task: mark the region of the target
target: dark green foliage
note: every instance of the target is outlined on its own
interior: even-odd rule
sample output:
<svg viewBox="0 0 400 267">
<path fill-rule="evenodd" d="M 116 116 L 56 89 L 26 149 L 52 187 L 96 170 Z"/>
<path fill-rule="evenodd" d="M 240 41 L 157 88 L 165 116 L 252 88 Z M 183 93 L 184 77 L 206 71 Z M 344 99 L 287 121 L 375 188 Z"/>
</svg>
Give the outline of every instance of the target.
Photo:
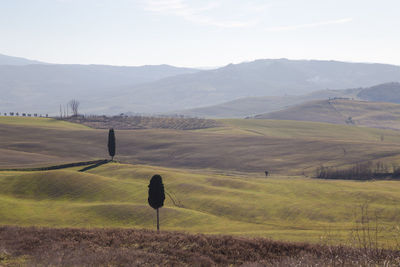
<svg viewBox="0 0 400 267">
<path fill-rule="evenodd" d="M 163 206 L 165 198 L 164 186 L 162 182 L 162 178 L 161 176 L 157 174 L 152 177 L 150 181 L 148 195 L 148 202 L 151 207 L 155 209 L 161 208 Z"/>
<path fill-rule="evenodd" d="M 109 155 L 113 158 L 111 159 L 112 161 L 115 155 L 115 137 L 114 130 L 112 127 L 109 131 L 108 142 L 108 147 Z"/>
</svg>

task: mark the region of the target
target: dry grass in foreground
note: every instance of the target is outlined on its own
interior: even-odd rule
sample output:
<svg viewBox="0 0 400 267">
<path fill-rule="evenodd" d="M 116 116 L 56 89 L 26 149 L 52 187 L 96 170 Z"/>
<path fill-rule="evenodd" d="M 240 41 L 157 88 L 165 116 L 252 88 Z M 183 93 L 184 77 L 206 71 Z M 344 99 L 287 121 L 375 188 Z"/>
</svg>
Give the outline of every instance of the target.
<svg viewBox="0 0 400 267">
<path fill-rule="evenodd" d="M 7 266 L 44 266 L 158 266 L 213 266 L 217 265 L 270 266 L 400 266 L 400 251 L 380 250 L 366 250 L 337 246 L 329 246 L 278 242 L 265 239 L 249 239 L 224 236 L 191 235 L 174 232 L 162 232 L 158 234 L 152 231 L 144 230 L 112 229 L 64 229 L 6 227 L 0 227 L 0 266 Z"/>
</svg>

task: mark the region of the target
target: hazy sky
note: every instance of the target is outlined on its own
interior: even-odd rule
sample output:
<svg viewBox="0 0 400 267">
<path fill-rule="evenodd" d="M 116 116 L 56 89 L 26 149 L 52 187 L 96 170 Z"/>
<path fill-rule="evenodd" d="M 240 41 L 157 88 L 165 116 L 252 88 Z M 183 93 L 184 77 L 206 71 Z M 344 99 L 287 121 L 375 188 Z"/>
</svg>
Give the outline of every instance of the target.
<svg viewBox="0 0 400 267">
<path fill-rule="evenodd" d="M 120 65 L 167 64 L 182 66 L 217 66 L 262 58 L 323 59 L 400 64 L 400 0 L 223 0 L 29 0 L 0 0 L 0 54 L 25 57 L 55 63 L 109 64 Z"/>
</svg>

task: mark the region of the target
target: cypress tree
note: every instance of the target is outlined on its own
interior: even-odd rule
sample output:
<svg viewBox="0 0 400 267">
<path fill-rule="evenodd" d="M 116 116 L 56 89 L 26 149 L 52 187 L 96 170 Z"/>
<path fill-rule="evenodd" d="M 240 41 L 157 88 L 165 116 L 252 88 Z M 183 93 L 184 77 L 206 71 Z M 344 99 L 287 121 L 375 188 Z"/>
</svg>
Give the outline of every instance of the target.
<svg viewBox="0 0 400 267">
<path fill-rule="evenodd" d="M 148 202 L 150 206 L 154 209 L 156 209 L 157 219 L 157 231 L 159 231 L 159 209 L 163 206 L 165 198 L 164 187 L 163 183 L 162 182 L 162 178 L 160 175 L 156 174 L 151 178 L 150 183 L 148 187 L 149 188 L 148 193 Z"/>
<path fill-rule="evenodd" d="M 111 157 L 111 159 L 112 161 L 115 155 L 115 137 L 114 130 L 112 127 L 109 131 L 108 142 L 108 148 L 109 154 Z"/>
</svg>

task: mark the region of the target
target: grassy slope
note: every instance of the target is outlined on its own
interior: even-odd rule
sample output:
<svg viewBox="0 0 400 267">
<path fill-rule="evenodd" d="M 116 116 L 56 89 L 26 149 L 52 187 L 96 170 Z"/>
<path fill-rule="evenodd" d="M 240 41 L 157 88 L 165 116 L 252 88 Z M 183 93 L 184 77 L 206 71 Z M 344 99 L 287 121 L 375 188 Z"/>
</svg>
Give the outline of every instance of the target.
<svg viewBox="0 0 400 267">
<path fill-rule="evenodd" d="M 223 127 L 191 131 L 185 131 L 162 129 L 135 130 L 117 131 L 117 158 L 126 163 L 136 163 L 180 168 L 211 169 L 226 172 L 237 171 L 263 174 L 265 170 L 278 174 L 303 174 L 312 175 L 316 167 L 322 164 L 329 166 L 341 166 L 367 160 L 381 160 L 391 163 L 400 162 L 400 135 L 397 131 L 321 123 L 265 120 L 242 120 L 222 120 Z M 108 157 L 107 146 L 107 130 L 81 129 L 65 122 L 55 121 L 54 125 L 61 125 L 51 128 L 45 127 L 40 119 L 37 125 L 17 125 L 1 124 L 0 133 L 0 165 L 4 168 L 8 167 L 48 165 L 69 162 L 84 161 Z M 384 141 L 380 140 L 384 135 Z"/>
<path fill-rule="evenodd" d="M 363 142 L 375 143 L 380 140 L 381 135 L 385 136 L 389 142 L 396 142 L 400 141 L 400 134 L 396 131 L 372 128 L 360 127 L 356 127 L 345 125 L 337 125 L 328 123 L 282 120 L 274 120 L 236 119 L 225 119 L 221 121 L 229 128 L 212 128 L 208 131 L 221 131 L 227 133 L 229 132 L 247 134 L 255 134 L 269 137 L 297 139 L 320 140 L 350 142 L 352 143 Z"/>
<path fill-rule="evenodd" d="M 196 173 L 186 170 L 137 165 L 108 164 L 92 170 L 88 173 L 79 173 L 73 169 L 69 170 L 25 173 L 11 172 L 0 172 L 0 224 L 35 225 L 58 227 L 117 227 L 154 228 L 155 220 L 155 212 L 147 205 L 147 187 L 150 177 L 156 173 L 162 174 L 167 192 L 172 195 L 178 206 L 174 205 L 168 195 L 165 205 L 161 210 L 161 224 L 163 229 L 193 232 L 234 234 L 252 236 L 259 236 L 296 241 L 311 241 L 316 242 L 329 231 L 335 238 L 345 240 L 354 224 L 353 215 L 361 204 L 369 201 L 370 211 L 380 211 L 380 225 L 388 228 L 396 226 L 400 218 L 400 181 L 369 182 L 333 181 L 314 180 L 305 178 L 276 176 L 267 179 L 248 176 L 230 176 L 207 173 Z M 390 231 L 382 231 L 382 238 L 392 243 Z"/>
<path fill-rule="evenodd" d="M 311 169 L 320 164 L 343 165 L 355 161 L 380 158 L 395 162 L 398 158 L 400 135 L 395 131 L 317 123 L 264 120 L 223 120 L 225 127 L 194 131 L 154 130 L 117 132 L 118 148 L 118 158 L 128 162 L 198 168 L 190 170 L 142 165 L 108 164 L 84 173 L 78 173 L 77 168 L 44 172 L 0 172 L 0 224 L 35 225 L 59 227 L 126 227 L 153 228 L 155 221 L 154 211 L 147 205 L 147 185 L 150 177 L 157 172 L 163 175 L 167 191 L 173 196 L 178 207 L 168 198 L 161 214 L 163 229 L 209 233 L 224 233 L 303 241 L 317 241 L 329 232 L 339 236 L 342 240 L 346 239 L 354 220 L 353 216 L 358 206 L 368 201 L 372 211 L 380 210 L 381 226 L 394 227 L 400 219 L 399 200 L 400 182 L 391 181 L 373 182 L 325 181 L 285 175 L 298 172 L 307 167 Z M 16 154 L 16 158 L 37 165 L 39 156 L 48 157 L 49 162 L 88 159 L 106 155 L 106 130 L 83 129 L 67 123 L 40 120 L 28 122 L 34 125 L 19 121 L 20 125 L 2 124 L 0 147 Z M 275 169 L 277 173 L 266 179 L 261 171 L 257 173 L 232 172 L 232 170 L 254 170 L 260 166 Z M 383 230 L 384 239 L 390 239 L 392 233 Z M 0 162 L 10 162 L 9 154 L 5 154 Z M 382 133 L 385 137 L 384 143 L 380 139 Z"/>
<path fill-rule="evenodd" d="M 76 124 L 58 120 L 51 118 L 26 117 L 16 117 L 4 116 L 0 116 L 0 124 L 13 125 L 31 127 L 53 128 L 58 129 L 74 130 L 75 129 L 91 129 L 88 127 L 80 124 Z"/>
<path fill-rule="evenodd" d="M 352 121 L 357 125 L 371 127 L 395 129 L 400 129 L 400 105 L 392 103 L 372 102 L 348 100 L 342 100 L 324 100 L 308 102 L 304 104 L 296 106 L 283 110 L 264 114 L 256 116 L 257 118 L 262 119 L 288 120 L 307 121 L 322 122 L 340 124 L 345 124 L 349 117 L 352 117 Z"/>
</svg>

